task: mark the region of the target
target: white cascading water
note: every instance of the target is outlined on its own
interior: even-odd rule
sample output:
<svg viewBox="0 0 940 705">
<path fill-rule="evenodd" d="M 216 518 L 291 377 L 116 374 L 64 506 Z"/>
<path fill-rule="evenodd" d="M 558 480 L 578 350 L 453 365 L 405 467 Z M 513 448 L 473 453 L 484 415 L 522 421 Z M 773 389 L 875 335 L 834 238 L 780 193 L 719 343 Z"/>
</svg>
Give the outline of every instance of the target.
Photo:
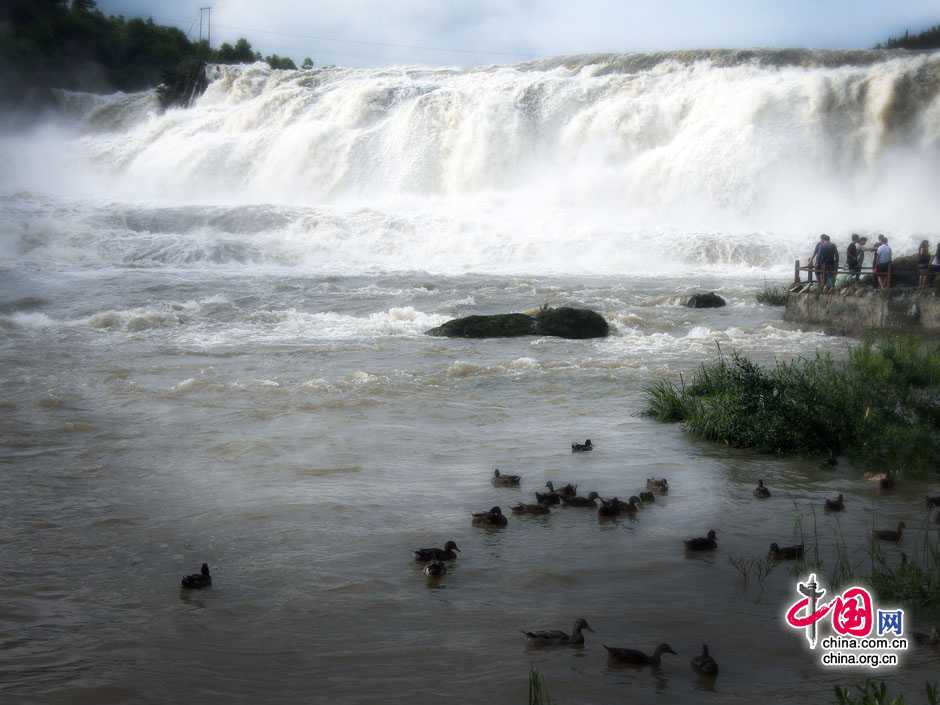
<svg viewBox="0 0 940 705">
<path fill-rule="evenodd" d="M 99 98 L 69 95 L 69 104 L 80 117 L 81 137 L 62 143 L 48 130 L 18 144 L 3 186 L 109 201 L 108 208 L 71 225 L 76 246 L 68 257 L 87 257 L 89 239 L 122 263 L 263 262 L 339 272 L 414 270 L 443 272 L 626 273 L 676 272 L 702 267 L 735 270 L 786 266 L 822 232 L 885 231 L 904 247 L 920 236 L 940 231 L 940 53 L 915 55 L 880 52 L 724 52 L 570 58 L 469 70 L 409 68 L 272 71 L 265 65 L 211 67 L 212 83 L 193 107 L 157 113 L 153 94 Z"/>
</svg>

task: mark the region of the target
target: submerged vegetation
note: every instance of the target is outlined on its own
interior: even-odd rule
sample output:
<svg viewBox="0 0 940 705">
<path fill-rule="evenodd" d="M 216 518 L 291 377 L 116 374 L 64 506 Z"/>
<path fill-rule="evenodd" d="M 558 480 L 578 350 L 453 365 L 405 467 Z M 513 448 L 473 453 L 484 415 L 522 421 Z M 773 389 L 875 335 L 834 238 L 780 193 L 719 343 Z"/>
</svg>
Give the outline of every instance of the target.
<svg viewBox="0 0 940 705">
<path fill-rule="evenodd" d="M 529 681 L 528 701 L 529 705 L 551 705 L 551 699 L 545 685 L 544 679 L 540 672 L 534 666 L 530 668 Z"/>
<path fill-rule="evenodd" d="M 719 352 L 717 361 L 703 365 L 688 382 L 661 380 L 646 390 L 646 414 L 664 422 L 682 422 L 688 431 L 702 438 L 731 446 L 777 453 L 813 453 L 862 455 L 889 463 L 893 469 L 924 473 L 940 458 L 940 342 L 911 338 L 888 338 L 867 341 L 852 349 L 847 359 L 839 362 L 826 355 L 779 362 L 767 369 L 734 352 L 729 357 Z"/>
<path fill-rule="evenodd" d="M 854 691 L 842 686 L 835 686 L 836 705 L 905 705 L 906 701 L 902 695 L 890 696 L 885 682 L 877 683 L 871 680 L 866 680 L 863 686 L 856 686 Z M 926 688 L 926 705 L 940 705 L 940 691 L 935 684 L 927 683 Z"/>
</svg>

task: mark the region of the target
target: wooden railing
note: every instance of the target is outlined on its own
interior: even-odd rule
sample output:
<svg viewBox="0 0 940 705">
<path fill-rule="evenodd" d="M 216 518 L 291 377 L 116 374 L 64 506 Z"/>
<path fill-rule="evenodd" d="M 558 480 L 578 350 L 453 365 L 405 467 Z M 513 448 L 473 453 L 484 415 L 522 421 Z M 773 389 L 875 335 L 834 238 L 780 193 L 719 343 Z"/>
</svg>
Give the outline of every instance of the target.
<svg viewBox="0 0 940 705">
<path fill-rule="evenodd" d="M 892 263 L 889 263 L 886 272 L 875 272 L 874 266 L 863 266 L 852 269 L 845 267 L 837 266 L 834 271 L 836 277 L 840 274 L 846 274 L 857 277 L 866 272 L 871 273 L 883 281 L 882 288 L 890 288 L 892 285 Z M 822 281 L 824 272 L 828 273 L 832 270 L 814 265 L 801 265 L 800 260 L 796 260 L 794 267 L 794 284 L 801 284 L 801 279 L 800 272 L 808 272 L 807 282 L 813 284 L 813 275 L 815 274 L 818 281 Z"/>
</svg>

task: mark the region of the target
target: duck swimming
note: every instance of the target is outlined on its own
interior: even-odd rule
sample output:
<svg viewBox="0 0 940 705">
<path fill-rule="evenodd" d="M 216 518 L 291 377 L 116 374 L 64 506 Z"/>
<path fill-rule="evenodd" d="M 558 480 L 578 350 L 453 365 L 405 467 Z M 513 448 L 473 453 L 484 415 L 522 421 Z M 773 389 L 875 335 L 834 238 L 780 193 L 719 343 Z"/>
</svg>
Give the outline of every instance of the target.
<svg viewBox="0 0 940 705">
<path fill-rule="evenodd" d="M 713 530 L 709 530 L 706 537 L 699 537 L 687 539 L 684 542 L 686 549 L 694 551 L 698 551 L 713 550 L 717 548 L 716 532 Z"/>
<path fill-rule="evenodd" d="M 498 468 L 494 470 L 492 482 L 495 486 L 501 486 L 505 487 L 518 486 L 520 485 L 521 477 L 518 475 L 502 475 Z"/>
<path fill-rule="evenodd" d="M 444 562 L 438 561 L 433 561 L 424 567 L 423 571 L 426 576 L 433 578 L 437 578 L 441 577 L 447 573 L 447 568 Z"/>
<path fill-rule="evenodd" d="M 882 489 L 893 489 L 895 486 L 895 479 L 891 471 L 892 470 L 888 470 L 883 478 L 880 479 L 879 484 Z"/>
<path fill-rule="evenodd" d="M 609 660 L 625 664 L 631 664 L 640 666 L 644 666 L 648 665 L 657 668 L 661 666 L 661 655 L 666 654 L 679 655 L 667 644 L 663 643 L 656 647 L 652 655 L 648 655 L 641 651 L 632 649 L 611 647 L 604 645 L 604 647 L 608 652 Z"/>
<path fill-rule="evenodd" d="M 940 496 L 936 496 L 932 497 L 928 496 L 926 499 L 927 508 L 940 507 Z"/>
<path fill-rule="evenodd" d="M 639 500 L 643 503 L 655 503 L 655 493 L 648 491 L 644 491 L 639 493 Z"/>
<path fill-rule="evenodd" d="M 561 501 L 560 495 L 553 491 L 546 493 L 535 493 L 536 499 L 538 503 L 547 506 L 559 505 Z"/>
<path fill-rule="evenodd" d="M 414 551 L 414 559 L 419 562 L 440 561 L 448 561 L 457 559 L 457 554 L 460 550 L 455 542 L 451 540 L 444 545 L 443 549 L 437 548 L 422 548 Z"/>
<path fill-rule="evenodd" d="M 562 502 L 564 506 L 575 507 L 585 507 L 596 508 L 596 501 L 599 497 L 598 492 L 591 492 L 587 497 L 573 496 L 569 497 L 565 496 L 562 497 Z"/>
<path fill-rule="evenodd" d="M 624 502 L 615 496 L 614 498 L 607 500 L 601 499 L 602 503 L 598 510 L 599 517 L 612 517 L 619 516 L 625 513 L 636 513 L 638 509 L 636 498 L 631 497 L 629 502 Z"/>
<path fill-rule="evenodd" d="M 697 673 L 704 676 L 717 676 L 719 669 L 717 662 L 710 656 L 707 644 L 702 644 L 702 654 L 693 658 L 690 663 L 693 670 Z"/>
<path fill-rule="evenodd" d="M 549 514 L 550 512 L 549 506 L 545 504 L 530 504 L 520 503 L 510 508 L 514 514 L 523 514 L 540 515 Z"/>
<path fill-rule="evenodd" d="M 591 440 L 587 439 L 584 444 L 576 443 L 572 443 L 571 448 L 572 452 L 589 452 L 593 450 L 593 445 Z"/>
<path fill-rule="evenodd" d="M 885 529 L 873 530 L 873 538 L 890 542 L 899 543 L 903 535 L 903 530 L 907 527 L 904 521 L 899 522 L 896 530 Z"/>
<path fill-rule="evenodd" d="M 496 506 L 487 511 L 473 514 L 472 523 L 473 526 L 504 526 L 508 524 L 508 520 L 502 513 L 500 507 Z"/>
<path fill-rule="evenodd" d="M 753 493 L 755 497 L 760 498 L 769 498 L 771 494 L 768 488 L 764 485 L 764 481 L 762 479 L 758 481 L 758 484 Z"/>
<path fill-rule="evenodd" d="M 557 493 L 561 498 L 577 496 L 577 485 L 569 483 L 556 490 L 552 481 L 548 481 L 545 486 L 550 490 L 548 491 Z"/>
<path fill-rule="evenodd" d="M 804 554 L 804 544 L 781 547 L 776 543 L 771 543 L 768 556 L 776 561 L 789 560 L 794 560 L 801 559 Z"/>
<path fill-rule="evenodd" d="M 584 644 L 583 630 L 594 632 L 584 618 L 579 618 L 574 624 L 571 635 L 559 630 L 535 631 L 536 632 L 523 631 L 528 640 L 530 645 L 537 646 L 574 646 Z"/>
<path fill-rule="evenodd" d="M 212 585 L 212 579 L 209 571 L 209 567 L 207 563 L 203 563 L 199 574 L 193 574 L 183 577 L 181 581 L 181 587 L 187 589 L 203 589 Z"/>
<path fill-rule="evenodd" d="M 825 509 L 831 511 L 843 511 L 845 507 L 844 502 L 844 498 L 841 492 L 836 499 L 832 499 L 828 498 L 825 501 Z"/>
<path fill-rule="evenodd" d="M 667 478 L 658 479 L 648 478 L 646 482 L 647 490 L 657 493 L 664 494 L 668 493 L 669 486 Z"/>
</svg>

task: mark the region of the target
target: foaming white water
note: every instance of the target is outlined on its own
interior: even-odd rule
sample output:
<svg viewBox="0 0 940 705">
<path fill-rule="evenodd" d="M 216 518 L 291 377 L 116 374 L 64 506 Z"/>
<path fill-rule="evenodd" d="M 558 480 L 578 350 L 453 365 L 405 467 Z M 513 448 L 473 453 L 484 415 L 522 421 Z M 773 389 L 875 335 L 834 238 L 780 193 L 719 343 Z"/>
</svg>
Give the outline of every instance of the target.
<svg viewBox="0 0 940 705">
<path fill-rule="evenodd" d="M 4 175 L 0 186 L 54 189 L 87 199 L 144 203 L 118 209 L 129 217 L 101 228 L 97 213 L 62 225 L 75 247 L 56 254 L 86 262 L 101 254 L 137 266 L 203 266 L 216 263 L 291 265 L 315 271 L 359 272 L 421 269 L 434 272 L 659 273 L 716 265 L 728 268 L 784 266 L 821 231 L 884 230 L 906 242 L 936 229 L 940 210 L 933 188 L 940 174 L 940 54 L 720 53 L 589 57 L 464 71 L 416 68 L 273 71 L 262 65 L 212 68 L 213 81 L 194 107 L 157 113 L 148 94 L 90 100 L 67 95 L 71 110 L 84 115 L 80 134 L 58 158 L 55 133 L 0 146 L 0 157 L 18 148 L 17 172 Z M 56 177 L 57 160 L 69 163 Z"/>
</svg>

